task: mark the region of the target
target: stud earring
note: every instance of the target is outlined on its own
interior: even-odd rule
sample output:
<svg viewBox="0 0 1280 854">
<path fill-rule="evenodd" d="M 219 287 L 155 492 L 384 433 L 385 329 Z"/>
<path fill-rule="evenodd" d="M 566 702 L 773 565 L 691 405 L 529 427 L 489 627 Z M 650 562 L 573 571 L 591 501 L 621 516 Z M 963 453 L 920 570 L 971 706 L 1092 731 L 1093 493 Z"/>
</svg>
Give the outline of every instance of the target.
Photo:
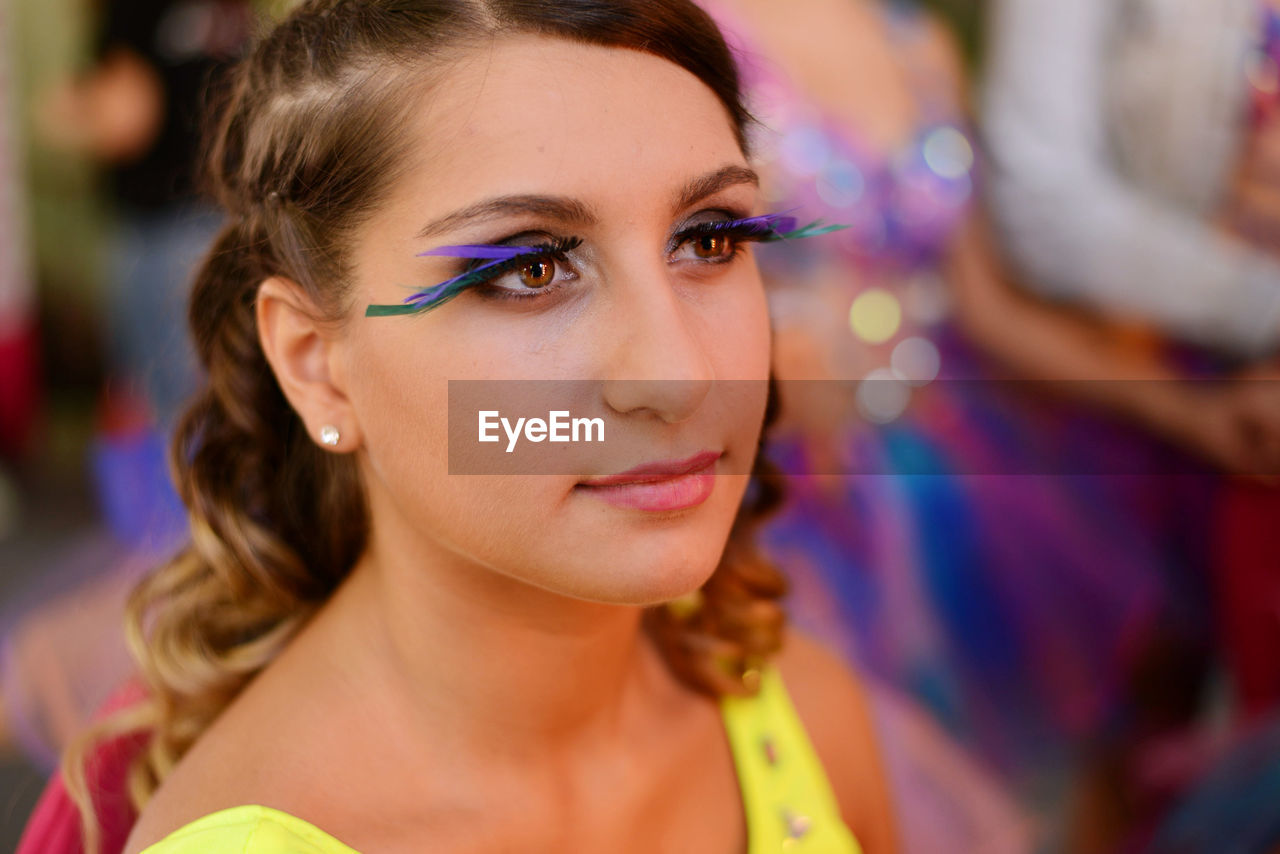
<svg viewBox="0 0 1280 854">
<path fill-rule="evenodd" d="M 320 430 L 320 439 L 323 444 L 330 447 L 336 446 L 339 442 L 340 438 L 340 434 L 337 428 L 332 425 L 323 425 Z"/>
</svg>

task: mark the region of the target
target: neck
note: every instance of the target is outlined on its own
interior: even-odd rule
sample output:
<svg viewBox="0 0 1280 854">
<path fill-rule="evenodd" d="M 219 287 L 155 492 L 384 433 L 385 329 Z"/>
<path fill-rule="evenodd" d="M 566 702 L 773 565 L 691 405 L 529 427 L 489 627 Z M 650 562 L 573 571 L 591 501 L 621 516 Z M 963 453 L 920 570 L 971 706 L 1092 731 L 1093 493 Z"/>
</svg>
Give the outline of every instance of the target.
<svg viewBox="0 0 1280 854">
<path fill-rule="evenodd" d="M 341 614 L 342 657 L 356 663 L 351 674 L 365 684 L 375 678 L 375 691 L 389 690 L 389 696 L 402 700 L 408 726 L 477 754 L 532 757 L 620 735 L 639 706 L 637 699 L 653 695 L 654 685 L 671 681 L 657 653 L 641 633 L 641 608 L 584 602 L 541 590 L 449 555 L 408 558 L 404 550 L 379 549 L 376 540 L 334 598 L 333 611 Z"/>
</svg>

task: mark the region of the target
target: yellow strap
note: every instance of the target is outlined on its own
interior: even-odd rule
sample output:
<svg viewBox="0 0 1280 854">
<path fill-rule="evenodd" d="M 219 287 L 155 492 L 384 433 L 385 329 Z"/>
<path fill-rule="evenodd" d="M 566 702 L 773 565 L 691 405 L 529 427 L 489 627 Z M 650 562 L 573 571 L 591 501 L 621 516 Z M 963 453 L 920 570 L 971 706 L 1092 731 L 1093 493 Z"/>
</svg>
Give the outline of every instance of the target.
<svg viewBox="0 0 1280 854">
<path fill-rule="evenodd" d="M 795 710 L 779 673 L 771 666 L 762 671 L 759 693 L 753 697 L 726 697 L 721 700 L 721 710 L 735 762 L 746 815 L 751 854 L 780 851 L 819 852 L 826 854 L 861 854 L 860 847 L 842 819 L 839 806 L 819 758 Z"/>
</svg>

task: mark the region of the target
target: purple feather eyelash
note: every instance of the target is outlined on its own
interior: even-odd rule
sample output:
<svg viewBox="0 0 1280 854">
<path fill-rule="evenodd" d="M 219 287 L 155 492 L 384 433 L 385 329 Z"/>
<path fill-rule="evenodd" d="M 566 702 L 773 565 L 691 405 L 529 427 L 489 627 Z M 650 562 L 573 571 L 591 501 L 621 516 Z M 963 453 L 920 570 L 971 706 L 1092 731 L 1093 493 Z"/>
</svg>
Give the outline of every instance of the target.
<svg viewBox="0 0 1280 854">
<path fill-rule="evenodd" d="M 508 260 L 529 253 L 531 249 L 541 249 L 539 247 L 487 244 L 468 244 L 464 245 L 444 246 L 418 253 L 416 257 L 435 256 L 475 259 Z"/>
<path fill-rule="evenodd" d="M 780 233 L 789 231 L 795 228 L 796 219 L 787 212 L 779 212 L 760 215 L 742 219 L 719 222 L 715 222 L 704 224 L 711 230 L 739 230 L 746 229 L 748 234 L 757 234 Z"/>
<path fill-rule="evenodd" d="M 562 253 L 578 245 L 578 240 L 562 240 L 549 245 L 519 246 L 491 244 L 474 244 L 446 246 L 420 253 L 417 257 L 434 256 L 468 258 L 487 261 L 439 284 L 411 295 L 399 305 L 369 305 L 365 316 L 389 316 L 411 314 L 437 307 L 454 298 L 470 287 L 484 283 L 500 273 L 512 268 L 521 259 L 530 259 Z"/>
<path fill-rule="evenodd" d="M 531 250 L 539 250 L 544 247 L 517 246 L 490 244 L 464 244 L 444 246 L 418 253 L 417 257 L 434 256 L 491 260 L 507 260 L 529 254 Z M 748 234 L 789 231 L 795 227 L 796 218 L 784 212 L 766 214 L 742 219 L 704 223 L 696 227 L 700 231 L 747 230 Z"/>
<path fill-rule="evenodd" d="M 412 314 L 432 309 L 450 300 L 469 287 L 487 282 L 497 275 L 513 267 L 513 262 L 525 258 L 533 259 L 561 254 L 577 246 L 580 241 L 575 239 L 546 245 L 467 244 L 444 246 L 418 253 L 417 257 L 435 256 L 473 259 L 487 262 L 430 288 L 415 293 L 396 305 L 368 305 L 365 316 L 387 316 Z M 739 219 L 701 223 L 683 231 L 680 236 L 686 237 L 724 232 L 732 232 L 741 237 L 767 242 L 821 235 L 848 227 L 843 225 L 822 226 L 818 221 L 797 229 L 797 219 L 787 211 Z"/>
</svg>

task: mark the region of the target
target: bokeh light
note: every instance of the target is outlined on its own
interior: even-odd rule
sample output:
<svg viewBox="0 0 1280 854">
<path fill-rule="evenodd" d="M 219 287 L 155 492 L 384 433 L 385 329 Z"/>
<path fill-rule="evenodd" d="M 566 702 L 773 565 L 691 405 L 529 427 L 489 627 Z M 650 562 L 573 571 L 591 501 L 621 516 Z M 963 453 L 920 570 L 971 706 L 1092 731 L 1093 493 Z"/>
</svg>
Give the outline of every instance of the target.
<svg viewBox="0 0 1280 854">
<path fill-rule="evenodd" d="M 894 348 L 891 358 L 891 365 L 893 373 L 909 384 L 915 386 L 921 386 L 927 384 L 936 378 L 940 370 L 941 360 L 938 348 L 929 340 L 919 337 L 909 337 L 898 343 Z"/>
<path fill-rule="evenodd" d="M 855 335 L 863 341 L 873 344 L 885 343 L 898 333 L 902 320 L 902 310 L 898 299 L 888 291 L 880 288 L 870 288 L 857 295 L 850 308 L 849 315 L 850 325 Z"/>
</svg>

